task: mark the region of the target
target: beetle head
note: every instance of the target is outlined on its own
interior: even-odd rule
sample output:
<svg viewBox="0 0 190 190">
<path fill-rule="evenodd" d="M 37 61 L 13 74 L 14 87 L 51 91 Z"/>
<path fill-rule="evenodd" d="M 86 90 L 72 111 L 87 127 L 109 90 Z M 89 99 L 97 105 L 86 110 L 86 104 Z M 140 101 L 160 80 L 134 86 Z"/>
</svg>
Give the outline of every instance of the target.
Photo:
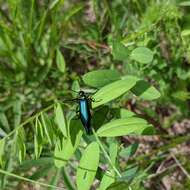
<svg viewBox="0 0 190 190">
<path fill-rule="evenodd" d="M 79 91 L 79 96 L 81 97 L 85 96 L 85 92 L 83 91 Z"/>
</svg>

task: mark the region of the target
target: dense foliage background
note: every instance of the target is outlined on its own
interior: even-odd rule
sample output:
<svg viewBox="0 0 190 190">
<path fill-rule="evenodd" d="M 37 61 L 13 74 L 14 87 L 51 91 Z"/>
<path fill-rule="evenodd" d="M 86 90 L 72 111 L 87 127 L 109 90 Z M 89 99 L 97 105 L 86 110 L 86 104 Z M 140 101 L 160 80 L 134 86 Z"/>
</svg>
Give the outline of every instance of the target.
<svg viewBox="0 0 190 190">
<path fill-rule="evenodd" d="M 58 100 L 63 100 L 77 96 L 71 89 L 78 91 L 81 88 L 89 92 L 94 92 L 119 79 L 128 80 L 130 75 L 130 81 L 136 80 L 136 85 L 131 85 L 130 92 L 118 98 L 119 94 L 115 96 L 115 100 L 109 104 L 107 99 L 100 108 L 94 110 L 93 125 L 96 129 L 103 124 L 113 119 L 128 117 L 135 115 L 146 120 L 155 128 L 155 136 L 126 136 L 103 139 L 104 147 L 108 152 L 114 150 L 114 146 L 118 147 L 116 153 L 117 159 L 112 155 L 112 161 L 124 171 L 127 171 L 123 180 L 116 180 L 118 184 L 108 189 L 176 190 L 185 190 L 190 189 L 190 164 L 189 160 L 190 154 L 189 140 L 190 122 L 189 118 L 190 106 L 190 19 L 190 1 L 170 0 L 146 0 L 142 1 L 134 0 L 91 0 L 87 1 L 77 0 L 0 0 L 0 139 L 0 181 L 1 189 L 48 189 L 39 182 L 51 185 L 49 189 L 57 189 L 53 186 L 74 190 L 76 177 L 74 171 L 84 149 L 90 142 L 94 142 L 94 137 L 83 134 L 83 140 L 76 152 L 73 159 L 74 164 L 69 164 L 65 167 L 60 167 L 53 156 L 57 145 L 57 137 L 61 135 L 57 128 L 54 132 L 44 131 L 51 146 L 44 142 L 44 136 L 35 127 L 48 122 L 60 125 L 60 113 L 62 109 L 67 117 L 68 122 L 76 122 L 68 120 L 74 113 L 75 106 L 72 102 L 66 105 L 58 104 Z M 96 189 L 107 167 L 105 159 L 100 157 L 102 164 L 99 168 L 92 188 Z M 26 182 L 27 178 L 31 182 L 36 184 Z M 101 186 L 100 190 L 107 189 Z M 100 106 L 94 104 L 94 108 Z M 64 128 L 60 130 L 64 133 Z M 126 187 L 126 183 L 131 185 Z"/>
</svg>

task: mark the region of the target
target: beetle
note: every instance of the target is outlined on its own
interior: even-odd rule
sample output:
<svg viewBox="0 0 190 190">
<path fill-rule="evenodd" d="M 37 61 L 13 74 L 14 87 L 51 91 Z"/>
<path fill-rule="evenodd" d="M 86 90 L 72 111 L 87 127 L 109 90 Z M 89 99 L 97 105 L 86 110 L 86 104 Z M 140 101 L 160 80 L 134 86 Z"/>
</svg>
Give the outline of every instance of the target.
<svg viewBox="0 0 190 190">
<path fill-rule="evenodd" d="M 91 97 L 88 96 L 85 92 L 81 90 L 80 92 L 79 90 L 78 97 L 79 95 L 78 99 L 77 97 L 79 110 L 77 110 L 77 113 L 84 127 L 87 134 L 91 134 L 91 111 L 90 113 L 91 107 L 91 102 L 94 101 Z"/>
<path fill-rule="evenodd" d="M 87 134 L 90 135 L 92 133 L 91 126 L 91 117 L 92 119 L 91 112 L 91 103 L 95 101 L 94 99 L 90 97 L 87 93 L 82 90 L 79 91 L 79 92 L 72 90 L 74 92 L 78 93 L 78 97 L 74 99 L 68 100 L 65 101 L 73 101 L 77 102 L 78 105 L 76 110 L 76 114 L 78 117 L 78 119 L 80 119 L 83 126 Z"/>
</svg>

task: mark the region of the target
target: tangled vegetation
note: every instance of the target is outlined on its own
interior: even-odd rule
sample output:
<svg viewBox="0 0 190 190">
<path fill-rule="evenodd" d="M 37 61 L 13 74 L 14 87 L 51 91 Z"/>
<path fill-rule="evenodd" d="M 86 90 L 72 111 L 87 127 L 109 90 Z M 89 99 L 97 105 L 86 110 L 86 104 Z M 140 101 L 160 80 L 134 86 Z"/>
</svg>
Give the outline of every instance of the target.
<svg viewBox="0 0 190 190">
<path fill-rule="evenodd" d="M 189 118 L 190 108 L 190 18 L 190 1 L 170 0 L 84 0 L 0 0 L 0 190 L 19 189 L 48 189 L 87 190 L 91 189 L 106 190 L 190 190 L 190 144 L 190 122 Z M 91 134 L 87 135 L 81 122 L 76 116 L 77 102 L 69 100 L 78 98 L 77 92 L 82 90 L 90 96 L 92 109 Z"/>
</svg>

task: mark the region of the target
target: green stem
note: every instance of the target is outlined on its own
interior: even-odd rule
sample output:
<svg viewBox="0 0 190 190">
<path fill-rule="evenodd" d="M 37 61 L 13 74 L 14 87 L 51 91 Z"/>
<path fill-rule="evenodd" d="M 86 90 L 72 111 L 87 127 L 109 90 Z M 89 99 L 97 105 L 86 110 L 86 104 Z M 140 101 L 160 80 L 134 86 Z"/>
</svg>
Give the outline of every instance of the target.
<svg viewBox="0 0 190 190">
<path fill-rule="evenodd" d="M 95 137 L 97 142 L 102 150 L 104 154 L 104 155 L 107 159 L 110 164 L 110 165 L 119 177 L 121 178 L 122 176 L 115 166 L 114 165 L 111 160 L 108 154 L 104 148 L 103 144 L 102 144 L 97 135 L 95 131 L 94 130 L 93 128 L 93 133 Z"/>
<path fill-rule="evenodd" d="M 44 183 L 29 179 L 28 178 L 17 175 L 3 170 L 1 169 L 0 168 L 0 173 L 13 177 L 18 179 L 21 180 L 36 184 L 46 187 L 56 188 L 58 190 L 66 190 L 63 188 L 59 187 L 52 185 L 51 185 Z"/>
</svg>

